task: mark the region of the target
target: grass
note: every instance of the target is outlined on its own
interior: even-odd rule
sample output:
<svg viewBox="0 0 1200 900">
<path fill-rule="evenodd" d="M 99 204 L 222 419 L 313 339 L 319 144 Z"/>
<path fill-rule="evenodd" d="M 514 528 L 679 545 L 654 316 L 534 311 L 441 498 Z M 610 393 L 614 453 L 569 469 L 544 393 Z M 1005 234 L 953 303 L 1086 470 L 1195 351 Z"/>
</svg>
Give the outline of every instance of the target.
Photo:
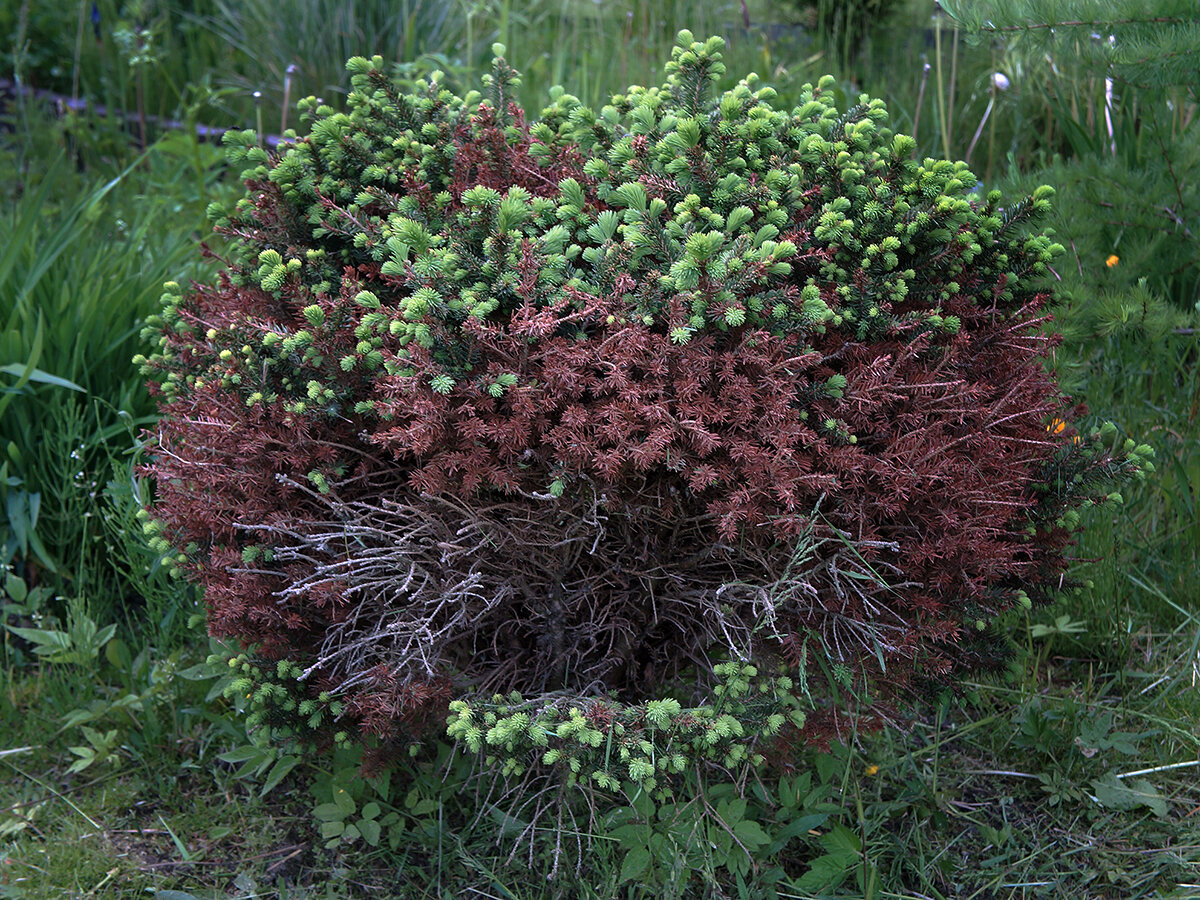
<svg viewBox="0 0 1200 900">
<path fill-rule="evenodd" d="M 0 896 L 33 898 L 55 896 L 128 897 L 147 894 L 169 897 L 207 892 L 209 896 L 229 896 L 226 889 L 232 886 L 240 896 L 260 896 L 255 885 L 295 871 L 298 856 L 308 847 L 302 839 L 306 818 L 302 803 L 263 802 L 251 791 L 234 789 L 214 796 L 209 784 L 197 787 L 195 778 L 180 778 L 171 790 L 148 795 L 134 777 L 111 774 L 93 778 L 70 794 L 54 794 L 50 785 L 34 785 L 20 807 L 6 811 L 5 824 L 20 823 L 30 832 L 54 835 L 54 842 L 33 841 L 14 854 L 19 845 L 0 845 L 4 875 L 0 877 Z M 14 763 L 13 771 L 20 776 L 28 770 Z M 27 761 L 34 766 L 40 761 L 35 755 Z"/>
<path fill-rule="evenodd" d="M 1200 861 L 1200 794 L 1194 775 L 1200 744 L 1191 725 L 1197 712 L 1188 659 L 1194 660 L 1195 622 L 1190 633 L 1142 634 L 1127 665 L 1118 669 L 1090 656 L 1083 638 L 1043 637 L 1017 678 L 965 684 L 965 694 L 920 706 L 905 733 L 889 729 L 861 734 L 853 747 L 806 759 L 820 795 L 808 809 L 835 810 L 784 855 L 793 880 L 811 871 L 826 849 L 821 837 L 843 827 L 861 840 L 861 855 L 835 872 L 842 886 L 821 896 L 936 897 L 1187 897 Z M 579 880 L 570 870 L 549 884 L 537 870 L 548 865 L 549 834 L 534 847 L 533 866 L 508 861 L 511 838 L 497 842 L 495 819 L 475 820 L 471 791 L 439 792 L 435 774 L 444 771 L 461 788 L 462 771 L 417 767 L 399 776 L 399 790 L 373 793 L 407 820 L 400 851 L 343 844 L 328 852 L 313 827 L 312 805 L 338 789 L 328 773 L 305 767 L 264 798 L 254 780 L 236 777 L 216 756 L 241 739 L 227 722 L 216 725 L 199 713 L 203 684 L 180 681 L 162 704 L 184 713 L 147 731 L 140 749 L 127 740 L 116 756 L 72 777 L 63 771 L 75 736 L 56 734 L 61 715 L 74 704 L 66 690 L 69 672 L 55 685 L 53 670 L 41 678 L 12 680 L 0 708 L 16 751 L 0 758 L 5 775 L 0 854 L 10 862 L 0 896 L 128 897 L 148 889 L 193 895 L 260 897 L 439 896 L 468 889 L 515 897 L 648 896 L 630 885 L 616 886 L 622 855 L 601 839 L 595 842 Z M 780 884 L 778 896 L 817 896 Z"/>
<path fill-rule="evenodd" d="M 28 164 L 28 150 L 15 156 L 13 179 L 6 184 L 11 200 L 0 223 L 0 355 L 6 365 L 0 405 L 0 428 L 5 436 L 0 468 L 4 562 L 20 556 L 34 562 L 42 578 L 65 596 L 87 597 L 104 619 L 116 617 L 130 599 L 109 564 L 118 558 L 105 543 L 105 522 L 115 521 L 103 508 L 122 488 L 107 489 L 114 461 L 125 468 L 139 430 L 154 423 L 154 406 L 132 358 L 141 348 L 142 319 L 157 309 L 163 280 L 199 276 L 207 264 L 194 252 L 207 200 L 216 193 L 214 149 L 175 138 L 109 172 L 78 175 L 60 147 L 46 154 L 38 171 Z"/>
<path fill-rule="evenodd" d="M 783 785 L 744 785 L 749 814 L 712 784 L 670 810 L 645 809 L 637 798 L 595 823 L 591 844 L 564 844 L 550 823 L 517 844 L 509 816 L 466 762 L 442 755 L 402 766 L 388 783 L 363 780 L 347 757 L 303 758 L 273 786 L 279 756 L 246 734 L 207 668 L 194 594 L 166 577 L 162 560 L 141 540 L 135 514 L 153 489 L 136 475 L 136 428 L 151 412 L 133 364 L 139 319 L 153 309 L 161 280 L 187 275 L 206 201 L 236 186 L 210 147 L 170 134 L 143 158 L 129 152 L 129 136 L 98 120 L 46 123 L 25 107 L 3 151 L 9 202 L 0 221 L 0 364 L 17 366 L 0 401 L 5 514 L 41 540 L 12 548 L 21 582 L 9 578 L 0 604 L 6 624 L 65 636 L 43 655 L 6 628 L 0 659 L 0 897 L 188 898 L 773 896 L 906 898 L 1193 897 L 1200 895 L 1200 620 L 1193 581 L 1200 566 L 1200 373 L 1195 332 L 1075 329 L 1057 361 L 1077 397 L 1158 451 L 1158 474 L 1127 491 L 1121 510 L 1092 510 L 1077 551 L 1091 584 L 996 627 L 1015 641 L 1011 668 L 912 704 L 903 730 L 860 727 L 845 746 L 803 751 Z M 307 0 L 282 19 L 264 3 L 145 3 L 154 52 L 136 64 L 111 36 L 136 22 L 115 2 L 98 2 L 106 41 L 76 40 L 80 5 L 24 5 L 29 52 L 11 55 L 25 82 L 75 90 L 116 107 L 222 123 L 283 127 L 283 97 L 341 90 L 343 56 L 372 51 L 469 78 L 500 40 L 525 67 L 528 105 L 558 81 L 593 104 L 624 82 L 651 81 L 677 27 L 731 34 L 730 72 L 756 69 L 788 90 L 833 63 L 847 84 L 885 90 L 899 127 L 918 127 L 924 152 L 963 154 L 991 100 L 996 101 L 973 155 L 989 184 L 1007 156 L 1018 171 L 1036 168 L 1058 148 L 1069 103 L 1086 104 L 1088 84 L 1042 101 L 990 91 L 993 70 L 1031 79 L 1042 62 L 1009 47 L 973 49 L 946 30 L 939 53 L 923 42 L 930 11 L 914 1 L 903 14 L 916 40 L 887 42 L 848 60 L 845 48 L 741 30 L 738 3 L 699 16 L 686 2 L 412 2 L 380 9 Z M 747 861 L 717 847 L 737 814 L 754 819 L 778 848 Z M 917 118 L 923 62 L 941 66 L 942 92 L 931 78 Z M 753 23 L 762 22 L 765 6 L 749 4 Z M 45 47 L 59 47 L 57 75 Z M 385 822 L 372 847 L 370 821 Z M 71 456 L 82 442 L 87 465 Z M 259 108 L 244 94 L 263 91 Z"/>
</svg>

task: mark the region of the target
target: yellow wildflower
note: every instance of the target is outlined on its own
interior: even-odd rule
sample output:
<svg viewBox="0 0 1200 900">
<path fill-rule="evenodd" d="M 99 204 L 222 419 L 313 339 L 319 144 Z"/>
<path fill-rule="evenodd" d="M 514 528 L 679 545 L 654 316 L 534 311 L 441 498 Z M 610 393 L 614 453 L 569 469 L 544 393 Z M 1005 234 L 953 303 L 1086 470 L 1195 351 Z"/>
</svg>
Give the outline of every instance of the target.
<svg viewBox="0 0 1200 900">
<path fill-rule="evenodd" d="M 1119 262 L 1119 256 L 1113 254 L 1108 257 L 1106 261 L 1106 265 L 1108 268 L 1112 268 L 1116 266 Z"/>
<path fill-rule="evenodd" d="M 1047 431 L 1055 435 L 1062 434 L 1066 427 L 1066 423 L 1062 419 L 1054 418 L 1050 424 L 1045 427 Z M 1075 445 L 1080 443 L 1080 436 L 1077 434 L 1072 437 L 1072 441 Z"/>
<path fill-rule="evenodd" d="M 865 774 L 868 776 L 873 776 L 877 774 L 879 770 L 879 765 L 872 764 L 865 767 Z"/>
</svg>

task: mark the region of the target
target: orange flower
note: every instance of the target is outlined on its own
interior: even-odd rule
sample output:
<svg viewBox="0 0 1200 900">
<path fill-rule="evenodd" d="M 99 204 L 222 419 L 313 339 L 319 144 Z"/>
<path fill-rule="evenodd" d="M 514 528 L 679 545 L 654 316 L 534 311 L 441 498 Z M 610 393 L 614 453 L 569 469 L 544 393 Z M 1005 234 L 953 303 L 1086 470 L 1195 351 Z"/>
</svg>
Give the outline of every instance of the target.
<svg viewBox="0 0 1200 900">
<path fill-rule="evenodd" d="M 1066 423 L 1062 420 L 1058 418 L 1054 418 L 1050 424 L 1045 427 L 1047 431 L 1055 435 L 1062 434 L 1066 427 Z M 1081 441 L 1080 436 L 1077 434 L 1072 437 L 1073 444 L 1079 444 Z"/>
<path fill-rule="evenodd" d="M 1106 265 L 1108 268 L 1112 268 L 1116 266 L 1119 262 L 1119 256 L 1113 254 L 1108 257 L 1106 261 Z"/>
</svg>

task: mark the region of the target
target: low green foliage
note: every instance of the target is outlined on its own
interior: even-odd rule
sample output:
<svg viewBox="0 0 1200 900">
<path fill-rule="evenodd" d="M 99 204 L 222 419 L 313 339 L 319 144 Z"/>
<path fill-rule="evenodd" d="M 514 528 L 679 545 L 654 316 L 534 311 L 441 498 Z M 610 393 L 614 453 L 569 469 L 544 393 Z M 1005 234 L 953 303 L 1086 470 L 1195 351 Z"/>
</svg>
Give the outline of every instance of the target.
<svg viewBox="0 0 1200 900">
<path fill-rule="evenodd" d="M 30 646 L 28 642 L 14 641 L 13 635 L 19 636 L 19 632 L 13 632 L 13 623 L 36 623 L 44 620 L 48 613 L 48 602 L 54 593 L 49 586 L 30 587 L 22 577 L 8 571 L 5 576 L 4 597 L 0 605 L 0 621 L 5 627 L 3 638 L 3 656 L 0 661 L 5 668 L 18 667 L 32 662 L 31 653 L 37 653 L 37 646 Z"/>
<path fill-rule="evenodd" d="M 143 185 L 129 179 L 133 166 L 96 185 L 76 175 L 61 156 L 32 178 L 0 224 L 0 378 L 4 381 L 0 405 L 0 558 L 29 574 L 41 571 L 64 595 L 88 595 L 103 614 L 113 616 L 132 593 L 113 580 L 108 569 L 106 492 L 108 480 L 130 478 L 125 452 L 131 449 L 135 430 L 151 423 L 152 404 L 131 360 L 142 318 L 154 308 L 163 276 L 184 264 L 193 273 L 203 266 L 183 261 L 191 248 L 197 208 L 185 198 L 202 187 L 187 179 L 148 203 Z M 191 169 L 195 161 L 167 148 L 144 157 L 153 183 Z"/>
<path fill-rule="evenodd" d="M 333 772 L 314 781 L 315 813 L 327 848 L 415 866 L 428 857 L 427 871 L 437 871 L 437 891 L 461 890 L 485 873 L 516 896 L 720 896 L 721 885 L 739 885 L 743 897 L 788 896 L 784 888 L 823 890 L 855 876 L 861 852 L 845 853 L 857 840 L 845 825 L 825 826 L 841 812 L 829 780 L 839 769 L 844 752 L 819 780 L 815 772 L 785 777 L 770 786 L 755 780 L 744 786 L 710 780 L 691 769 L 677 798 L 655 800 L 650 792 L 627 780 L 618 789 L 623 802 L 592 819 L 585 833 L 576 828 L 590 814 L 579 792 L 562 794 L 550 783 L 541 792 L 557 799 L 497 803 L 493 778 L 471 758 L 441 744 L 436 752 L 377 778 L 364 778 L 357 764 L 361 749 L 341 750 Z M 532 869 L 524 874 L 513 863 L 519 857 Z M 537 887 L 549 874 L 551 887 Z"/>
<path fill-rule="evenodd" d="M 25 628 L 7 625 L 8 630 L 29 643 L 35 654 L 47 663 L 53 665 L 76 665 L 88 670 L 94 668 L 100 652 L 115 635 L 117 625 L 111 624 L 99 629 L 87 612 L 85 604 L 76 598 L 68 606 L 66 627 L 62 631 L 47 627 Z"/>
<path fill-rule="evenodd" d="M 585 702 L 572 697 L 525 700 L 518 694 L 494 696 L 490 701 L 452 700 L 447 730 L 450 737 L 463 743 L 470 754 L 481 755 L 485 766 L 498 768 L 502 777 L 523 775 L 533 764 L 559 768 L 568 786 L 592 782 L 601 790 L 616 791 L 626 780 L 662 800 L 672 796 L 671 783 L 676 777 L 708 761 L 732 771 L 763 764 L 762 749 L 786 727 L 802 729 L 807 719 L 788 676 L 761 677 L 755 666 L 733 662 L 716 664 L 712 703 L 685 709 L 673 698 L 628 705 L 600 698 Z"/>
</svg>

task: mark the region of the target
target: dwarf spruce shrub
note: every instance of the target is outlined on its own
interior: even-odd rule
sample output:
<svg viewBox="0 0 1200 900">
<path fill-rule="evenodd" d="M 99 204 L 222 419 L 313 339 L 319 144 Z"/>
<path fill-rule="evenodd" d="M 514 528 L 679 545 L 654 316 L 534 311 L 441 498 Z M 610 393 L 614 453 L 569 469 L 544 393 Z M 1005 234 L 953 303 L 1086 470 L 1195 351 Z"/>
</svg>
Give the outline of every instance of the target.
<svg viewBox="0 0 1200 900">
<path fill-rule="evenodd" d="M 782 753 L 800 729 L 830 728 L 820 684 L 885 701 L 903 688 L 997 661 L 1003 645 L 987 627 L 1006 608 L 1042 601 L 1061 585 L 1079 505 L 1106 498 L 1106 479 L 1146 467 L 1147 448 L 1123 444 L 1112 430 L 1080 436 L 1075 409 L 1047 373 L 1041 276 L 1060 247 L 1029 227 L 1049 205 L 1048 188 L 1019 201 L 972 194 L 977 180 L 962 163 L 912 159 L 914 141 L 889 131 L 883 103 L 864 97 L 840 110 L 825 78 L 790 111 L 753 75 L 721 94 L 721 41 L 681 34 L 662 87 L 633 87 L 596 111 L 557 88 L 534 122 L 509 98 L 518 76 L 498 54 L 483 91 L 456 97 L 434 77 L 403 94 L 378 59 L 352 58 L 353 88 L 343 113 L 311 99 L 303 105 L 309 132 L 272 155 L 249 132 L 227 136 L 233 158 L 245 164 L 246 197 L 212 216 L 229 249 L 217 284 L 168 286 L 146 367 L 164 416 L 151 441 L 159 498 L 153 530 L 206 592 L 212 634 L 239 640 L 259 663 L 239 662 L 238 692 L 255 698 L 257 720 L 288 733 L 307 728 L 389 752 L 436 726 L 514 771 L 554 764 L 599 783 L 650 782 L 704 757 L 730 765 Z"/>
</svg>

